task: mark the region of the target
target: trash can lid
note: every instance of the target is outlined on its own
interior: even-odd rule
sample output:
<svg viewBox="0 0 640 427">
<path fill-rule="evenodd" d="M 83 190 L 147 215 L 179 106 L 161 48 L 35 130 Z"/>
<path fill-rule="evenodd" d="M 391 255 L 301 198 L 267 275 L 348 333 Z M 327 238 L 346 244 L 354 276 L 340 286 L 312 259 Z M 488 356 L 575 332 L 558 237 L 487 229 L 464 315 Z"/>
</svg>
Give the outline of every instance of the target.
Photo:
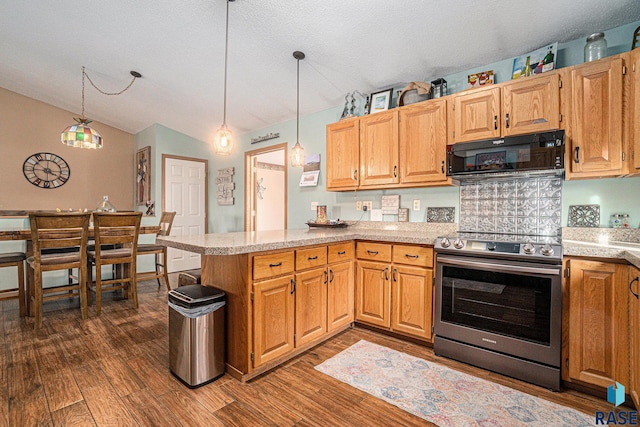
<svg viewBox="0 0 640 427">
<path fill-rule="evenodd" d="M 173 297 L 183 301 L 186 301 L 192 304 L 212 303 L 216 302 L 225 301 L 225 294 L 222 290 L 212 287 L 197 284 L 193 285 L 188 285 L 179 287 L 170 291 L 169 294 L 170 299 Z"/>
</svg>

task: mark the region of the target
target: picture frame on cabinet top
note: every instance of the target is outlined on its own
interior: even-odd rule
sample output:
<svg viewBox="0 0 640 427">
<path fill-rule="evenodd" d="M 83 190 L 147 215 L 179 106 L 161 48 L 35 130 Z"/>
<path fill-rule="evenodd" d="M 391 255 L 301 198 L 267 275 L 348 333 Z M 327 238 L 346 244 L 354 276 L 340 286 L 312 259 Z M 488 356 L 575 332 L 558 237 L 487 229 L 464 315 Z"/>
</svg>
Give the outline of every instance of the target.
<svg viewBox="0 0 640 427">
<path fill-rule="evenodd" d="M 368 113 L 371 114 L 378 112 L 389 110 L 391 108 L 391 104 L 393 88 L 389 88 L 378 92 L 371 93 L 371 99 L 369 105 L 369 109 Z"/>
</svg>

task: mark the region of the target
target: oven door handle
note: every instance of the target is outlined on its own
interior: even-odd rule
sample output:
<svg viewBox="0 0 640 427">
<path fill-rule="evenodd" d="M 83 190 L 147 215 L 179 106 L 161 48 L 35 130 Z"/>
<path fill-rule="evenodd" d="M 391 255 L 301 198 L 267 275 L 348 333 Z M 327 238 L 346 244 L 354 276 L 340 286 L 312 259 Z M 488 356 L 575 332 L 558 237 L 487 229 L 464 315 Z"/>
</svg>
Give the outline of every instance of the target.
<svg viewBox="0 0 640 427">
<path fill-rule="evenodd" d="M 560 269 L 530 267 L 518 266 L 506 264 L 498 264 L 484 261 L 480 262 L 463 259 L 456 257 L 450 257 L 439 255 L 437 258 L 437 263 L 463 267 L 478 267 L 484 270 L 488 270 L 508 273 L 513 272 L 530 274 L 553 275 L 557 275 L 560 273 Z"/>
</svg>

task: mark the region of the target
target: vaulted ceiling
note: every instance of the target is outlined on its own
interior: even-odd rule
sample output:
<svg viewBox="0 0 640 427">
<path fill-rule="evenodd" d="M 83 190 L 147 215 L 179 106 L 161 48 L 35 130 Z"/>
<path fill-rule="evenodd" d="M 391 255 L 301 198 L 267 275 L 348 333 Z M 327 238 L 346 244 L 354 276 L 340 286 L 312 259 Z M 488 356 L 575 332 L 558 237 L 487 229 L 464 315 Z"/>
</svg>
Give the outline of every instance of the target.
<svg viewBox="0 0 640 427">
<path fill-rule="evenodd" d="M 408 81 L 424 81 L 525 53 L 549 43 L 569 41 L 640 19 L 640 0 L 457 0 L 453 1 L 423 0 L 238 0 L 230 3 L 228 98 L 227 123 L 238 134 L 296 118 L 296 62 L 291 53 L 299 49 L 308 56 L 300 64 L 300 110 L 303 115 L 342 105 L 345 93 L 357 90 L 366 93 Z M 86 84 L 86 116 L 135 134 L 155 122 L 208 142 L 222 122 L 226 0 L 58 0 L 54 1 L 6 0 L 0 2 L 0 86 L 79 114 L 81 105 L 81 66 L 85 66 L 90 77 L 103 91 L 118 92 L 130 82 L 129 70 L 137 70 L 144 76 L 121 96 L 104 96 Z"/>
</svg>

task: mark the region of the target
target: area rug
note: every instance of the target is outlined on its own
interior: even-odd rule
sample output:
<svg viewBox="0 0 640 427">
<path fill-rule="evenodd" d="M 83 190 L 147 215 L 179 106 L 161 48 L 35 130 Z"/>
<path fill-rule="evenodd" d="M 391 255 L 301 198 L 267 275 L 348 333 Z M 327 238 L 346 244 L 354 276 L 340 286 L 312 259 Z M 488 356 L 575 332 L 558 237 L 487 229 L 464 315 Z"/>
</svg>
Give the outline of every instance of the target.
<svg viewBox="0 0 640 427">
<path fill-rule="evenodd" d="M 378 345 L 362 340 L 352 346 L 315 367 L 316 370 L 388 402 L 406 411 L 442 427 L 483 426 L 572 426 L 593 426 L 595 418 L 570 408 L 479 378 Z"/>
</svg>

